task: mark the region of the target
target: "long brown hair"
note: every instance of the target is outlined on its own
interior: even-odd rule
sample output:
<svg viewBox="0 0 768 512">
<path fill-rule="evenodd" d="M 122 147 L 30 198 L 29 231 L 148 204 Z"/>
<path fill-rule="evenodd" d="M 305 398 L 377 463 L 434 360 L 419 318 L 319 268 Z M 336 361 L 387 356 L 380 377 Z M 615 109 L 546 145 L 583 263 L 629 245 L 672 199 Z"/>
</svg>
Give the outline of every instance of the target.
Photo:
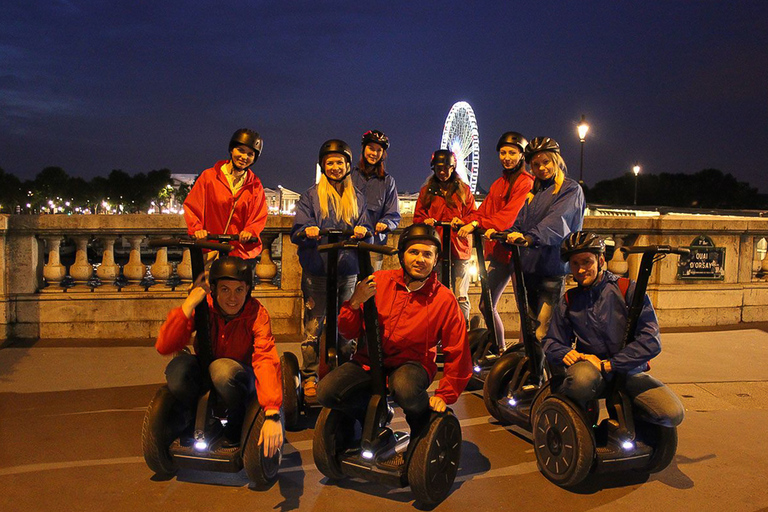
<svg viewBox="0 0 768 512">
<path fill-rule="evenodd" d="M 385 161 L 387 157 L 387 150 L 383 150 L 382 156 L 377 163 L 371 166 L 365 159 L 364 154 L 365 146 L 362 146 L 360 158 L 357 166 L 364 175 L 369 176 L 375 173 L 378 178 L 383 179 L 386 173 L 386 166 Z"/>
<path fill-rule="evenodd" d="M 431 205 L 435 197 L 444 197 L 446 204 L 450 207 L 455 207 L 454 197 L 458 197 L 462 205 L 466 205 L 468 200 L 473 200 L 470 188 L 464 181 L 459 178 L 455 171 L 454 171 L 446 182 L 440 182 L 434 174 L 425 182 L 426 188 L 423 197 L 423 204 L 428 209 Z"/>
</svg>

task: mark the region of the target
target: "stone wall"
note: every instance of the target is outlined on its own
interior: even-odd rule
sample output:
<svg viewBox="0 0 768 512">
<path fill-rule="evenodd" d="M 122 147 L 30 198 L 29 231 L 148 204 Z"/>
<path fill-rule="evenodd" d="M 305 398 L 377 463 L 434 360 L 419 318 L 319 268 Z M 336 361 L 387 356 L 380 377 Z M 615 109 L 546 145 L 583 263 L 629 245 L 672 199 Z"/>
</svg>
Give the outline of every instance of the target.
<svg viewBox="0 0 768 512">
<path fill-rule="evenodd" d="M 145 237 L 183 234 L 185 230 L 182 216 L 142 214 L 77 216 L 55 215 L 32 216 L 18 215 L 0 217 L 0 338 L 154 338 L 169 310 L 183 302 L 189 282 L 170 289 L 162 279 L 148 289 L 135 279 L 128 285 L 116 286 L 107 278 L 102 286 L 94 289 L 81 279 L 71 288 L 60 287 L 61 276 L 77 274 L 75 266 L 87 274 L 93 266 L 105 270 L 109 249 L 95 255 L 92 249 L 105 247 L 104 243 L 93 245 L 94 240 L 117 242 L 117 246 L 130 247 L 140 275 L 149 267 L 156 271 L 162 256 L 146 249 Z M 729 217 L 663 215 L 655 217 L 635 217 L 587 216 L 584 227 L 612 238 L 619 245 L 664 244 L 688 246 L 694 237 L 703 234 L 710 236 L 717 246 L 726 248 L 725 275 L 723 281 L 679 281 L 676 276 L 676 257 L 670 257 L 656 264 L 650 280 L 649 293 L 663 325 L 668 327 L 724 325 L 768 320 L 768 283 L 763 276 L 768 269 L 768 262 L 756 250 L 757 241 L 768 236 L 768 219 Z M 302 302 L 300 288 L 301 271 L 295 248 L 288 236 L 293 217 L 270 216 L 263 237 L 281 266 L 280 288 L 267 283 L 257 286 L 253 292 L 271 313 L 274 333 L 298 338 L 301 331 Z M 513 295 L 509 286 L 498 306 L 507 330 L 516 330 L 519 324 Z M 78 243 L 77 261 L 74 265 L 52 268 L 59 255 L 58 242 L 67 239 Z M 631 255 L 626 262 L 617 254 L 609 265 L 614 270 L 636 276 L 640 257 Z M 470 290 L 473 311 L 476 315 L 480 289 L 476 283 Z M 384 268 L 397 266 L 397 258 L 390 258 Z M 411 223 L 407 217 L 402 225 Z M 397 233 L 390 242 L 396 243 Z"/>
</svg>

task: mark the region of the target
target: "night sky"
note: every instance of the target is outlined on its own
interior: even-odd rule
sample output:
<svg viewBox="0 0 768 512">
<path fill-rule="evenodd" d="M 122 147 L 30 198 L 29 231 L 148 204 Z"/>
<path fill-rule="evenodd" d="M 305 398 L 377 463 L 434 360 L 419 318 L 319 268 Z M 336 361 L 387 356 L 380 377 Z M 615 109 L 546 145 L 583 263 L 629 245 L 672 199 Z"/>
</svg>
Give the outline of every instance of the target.
<svg viewBox="0 0 768 512">
<path fill-rule="evenodd" d="M 424 1 L 340 2 L 232 1 L 213 5 L 203 2 L 3 1 L 0 14 L 0 168 L 27 180 L 47 166 L 61 166 L 71 175 L 89 178 L 119 169 L 132 173 L 168 168 L 177 173 L 197 173 L 225 157 L 230 134 L 240 126 L 258 130 L 265 140 L 263 154 L 254 169 L 267 187 L 281 185 L 301 192 L 312 184 L 317 151 L 324 140 L 339 137 L 349 142 L 358 159 L 360 134 L 375 127 L 391 137 L 388 165 L 401 191 L 416 191 L 429 173 L 429 156 L 438 148 L 445 118 L 452 104 L 463 99 L 473 106 L 480 129 L 480 185 L 487 189 L 501 171 L 494 145 L 502 131 L 517 130 L 529 137 L 551 136 L 560 142 L 571 177 L 579 177 L 579 144 L 575 127 L 584 113 L 591 127 L 585 147 L 584 177 L 588 185 L 626 173 L 637 160 L 645 173 L 696 172 L 705 168 L 717 168 L 768 192 L 768 144 L 768 1 L 591 1 L 483 2 Z"/>
</svg>

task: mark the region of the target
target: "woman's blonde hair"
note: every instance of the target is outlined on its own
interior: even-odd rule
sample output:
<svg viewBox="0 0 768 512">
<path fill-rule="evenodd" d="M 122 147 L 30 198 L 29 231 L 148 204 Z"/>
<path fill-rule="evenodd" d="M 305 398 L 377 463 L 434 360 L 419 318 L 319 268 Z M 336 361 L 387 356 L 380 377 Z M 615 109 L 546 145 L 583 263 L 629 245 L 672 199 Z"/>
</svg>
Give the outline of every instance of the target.
<svg viewBox="0 0 768 512">
<path fill-rule="evenodd" d="M 324 174 L 322 174 L 318 183 L 317 188 L 320 209 L 323 218 L 328 218 L 330 209 L 329 204 L 332 206 L 335 213 L 336 221 L 342 220 L 347 224 L 351 226 L 358 217 L 358 206 L 355 188 L 349 174 L 343 181 L 343 193 L 340 195 Z"/>
</svg>

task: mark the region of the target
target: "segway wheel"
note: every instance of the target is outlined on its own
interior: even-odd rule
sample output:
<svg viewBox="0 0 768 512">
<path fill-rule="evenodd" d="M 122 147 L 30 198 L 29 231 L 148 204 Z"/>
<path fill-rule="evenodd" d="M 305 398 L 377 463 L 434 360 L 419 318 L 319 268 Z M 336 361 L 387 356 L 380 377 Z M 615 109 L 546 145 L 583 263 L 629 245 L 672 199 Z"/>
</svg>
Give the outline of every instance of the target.
<svg viewBox="0 0 768 512">
<path fill-rule="evenodd" d="M 534 449 L 540 471 L 552 482 L 562 487 L 572 487 L 580 483 L 586 478 L 593 466 L 595 455 L 595 445 L 590 432 L 577 411 L 567 403 L 555 396 L 550 396 L 541 402 L 534 412 L 533 419 Z"/>
<path fill-rule="evenodd" d="M 183 428 L 179 426 L 180 418 L 174 418 L 181 412 L 179 403 L 171 393 L 167 386 L 162 386 L 156 393 L 148 407 L 143 420 L 142 429 L 142 447 L 144 458 L 148 467 L 157 475 L 163 477 L 171 477 L 176 473 L 177 468 L 169 451 L 169 447 L 179 434 Z"/>
<path fill-rule="evenodd" d="M 678 442 L 677 427 L 666 427 L 653 424 L 642 421 L 636 421 L 636 431 L 639 439 L 653 448 L 653 453 L 647 466 L 640 471 L 650 473 L 660 472 L 670 465 L 674 458 L 676 453 Z"/>
<path fill-rule="evenodd" d="M 468 332 L 468 339 L 473 367 L 473 372 L 466 388 L 469 391 L 474 391 L 482 389 L 484 384 L 482 379 L 476 375 L 474 368 L 483 357 L 487 354 L 490 343 L 496 343 L 491 338 L 491 332 L 484 328 L 479 328 Z"/>
<path fill-rule="evenodd" d="M 345 476 L 341 468 L 340 456 L 346 448 L 351 439 L 353 429 L 352 420 L 340 411 L 327 408 L 323 408 L 320 413 L 316 422 L 313 440 L 313 456 L 315 465 L 322 474 L 332 480 L 339 480 Z"/>
<path fill-rule="evenodd" d="M 280 359 L 282 374 L 283 402 L 283 414 L 286 428 L 289 430 L 297 429 L 300 418 L 301 386 L 299 363 L 297 358 L 293 353 L 287 352 L 282 355 Z"/>
<path fill-rule="evenodd" d="M 426 433 L 416 440 L 417 444 L 411 456 L 407 472 L 409 485 L 417 500 L 421 505 L 429 507 L 439 504 L 448 496 L 456 476 L 460 459 L 462 437 L 459 421 L 451 412 L 438 415 L 434 415 Z"/>
<path fill-rule="evenodd" d="M 495 362 L 485 381 L 483 389 L 483 397 L 486 408 L 493 417 L 501 422 L 506 423 L 510 421 L 499 406 L 499 401 L 503 399 L 512 391 L 518 390 L 526 381 L 529 374 L 528 367 L 528 361 L 523 352 L 512 352 L 504 355 Z"/>
<path fill-rule="evenodd" d="M 245 442 L 243 450 L 243 464 L 252 487 L 258 490 L 265 490 L 270 488 L 274 484 L 278 477 L 278 472 L 281 461 L 281 456 L 282 448 L 272 457 L 265 456 L 263 452 L 263 447 L 258 443 L 262 428 L 265 421 L 264 412 L 262 409 L 257 416 Z"/>
</svg>

